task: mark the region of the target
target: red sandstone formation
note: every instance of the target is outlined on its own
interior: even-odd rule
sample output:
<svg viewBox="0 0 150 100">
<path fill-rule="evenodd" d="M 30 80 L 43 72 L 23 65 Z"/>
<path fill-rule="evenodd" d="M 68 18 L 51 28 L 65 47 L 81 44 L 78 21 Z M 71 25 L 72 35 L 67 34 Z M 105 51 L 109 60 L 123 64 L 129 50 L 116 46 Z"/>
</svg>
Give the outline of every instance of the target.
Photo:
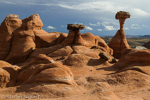
<svg viewBox="0 0 150 100">
<path fill-rule="evenodd" d="M 62 42 L 62 46 L 63 44 L 64 46 L 73 44 L 78 45 L 84 45 L 84 42 L 81 36 L 81 34 L 79 30 L 84 29 L 85 26 L 84 25 L 74 24 L 68 24 L 67 29 L 68 31 L 69 29 L 69 33 L 65 40 Z"/>
<path fill-rule="evenodd" d="M 9 62 L 14 64 L 19 63 L 21 63 L 25 61 L 32 51 L 36 48 L 38 48 L 49 47 L 57 44 L 57 40 L 59 36 L 59 34 L 55 33 L 48 33 L 42 29 L 43 24 L 38 14 L 34 14 L 29 17 L 26 17 L 28 18 L 22 20 L 22 26 L 18 29 L 13 32 L 13 37 L 12 46 L 10 51 L 6 59 L 5 60 Z"/>
<path fill-rule="evenodd" d="M 81 34 L 79 30 L 84 28 L 84 25 L 69 24 L 68 26 L 69 34 L 56 32 L 52 32 L 48 33 L 43 30 L 42 29 L 43 24 L 38 14 L 34 14 L 31 16 L 21 20 L 15 15 L 11 15 L 1 24 L 0 29 L 0 35 L 2 38 L 0 41 L 0 56 L 7 61 L 0 61 L 0 97 L 7 99 L 12 99 L 11 97 L 5 98 L 7 96 L 12 95 L 14 100 L 21 100 L 16 97 L 23 97 L 22 99 L 26 99 L 28 98 L 24 98 L 25 95 L 29 95 L 28 99 L 44 99 L 59 100 L 124 100 L 147 100 L 150 98 L 149 94 L 150 82 L 150 76 L 149 66 L 150 60 L 149 58 L 150 54 L 150 50 L 144 50 L 124 49 L 129 48 L 126 40 L 123 27 L 125 19 L 129 17 L 129 14 L 125 12 L 118 12 L 115 19 L 119 19 L 120 23 L 120 29 L 110 42 L 110 48 L 105 41 L 98 36 L 95 36 L 91 33 L 87 33 Z M 118 60 L 113 57 L 113 49 L 114 51 L 114 56 L 117 57 L 122 53 L 122 57 Z M 2 46 L 7 43 L 6 47 Z M 7 53 L 2 50 L 6 49 Z M 7 39 L 12 40 L 6 42 Z M 6 25 L 6 22 L 10 24 Z M 11 65 L 15 63 L 16 65 Z M 4 32 L 5 34 L 1 34 Z M 2 26 L 4 29 L 3 31 Z"/>
<path fill-rule="evenodd" d="M 0 60 L 5 60 L 5 59 L 7 56 L 11 48 L 11 44 L 13 35 L 12 33 L 21 26 L 22 22 L 18 17 L 19 17 L 18 15 L 14 15 L 10 14 L 10 16 L 9 14 L 1 24 L 0 29 L 0 39 L 1 37 L 0 42 Z"/>
<path fill-rule="evenodd" d="M 123 49 L 127 49 L 125 48 L 129 49 L 130 48 L 127 42 L 123 26 L 124 26 L 124 23 L 126 18 L 130 18 L 130 14 L 128 12 L 120 11 L 121 12 L 117 12 L 116 17 L 115 15 L 116 19 L 119 19 L 120 25 L 120 30 L 118 30 L 116 34 L 112 39 L 109 44 L 109 47 L 113 49 L 114 53 L 113 53 L 115 58 L 120 58 L 121 56 L 121 52 L 122 54 Z"/>
</svg>

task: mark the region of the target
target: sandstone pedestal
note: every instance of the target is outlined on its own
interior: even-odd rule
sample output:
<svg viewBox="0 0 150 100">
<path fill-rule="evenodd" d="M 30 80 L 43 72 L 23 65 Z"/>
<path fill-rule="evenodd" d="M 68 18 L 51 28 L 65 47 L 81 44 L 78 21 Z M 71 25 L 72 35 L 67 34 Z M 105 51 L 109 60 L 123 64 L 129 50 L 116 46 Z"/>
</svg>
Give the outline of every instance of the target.
<svg viewBox="0 0 150 100">
<path fill-rule="evenodd" d="M 120 28 L 117 32 L 116 34 L 112 39 L 109 44 L 109 47 L 113 49 L 114 52 L 113 53 L 114 57 L 119 59 L 121 56 L 123 50 L 125 49 L 129 49 L 130 48 L 128 43 L 127 42 L 127 41 L 124 30 L 123 26 L 124 28 L 124 23 L 126 18 L 130 18 L 130 14 L 127 12 L 121 11 L 116 14 L 116 19 L 119 19 L 120 24 Z"/>
</svg>

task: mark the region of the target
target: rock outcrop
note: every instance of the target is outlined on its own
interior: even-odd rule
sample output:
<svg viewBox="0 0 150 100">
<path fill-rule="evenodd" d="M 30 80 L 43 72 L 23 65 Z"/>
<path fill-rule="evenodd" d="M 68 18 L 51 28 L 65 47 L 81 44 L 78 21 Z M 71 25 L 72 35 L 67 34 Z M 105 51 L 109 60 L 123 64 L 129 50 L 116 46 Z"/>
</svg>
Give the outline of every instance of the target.
<svg viewBox="0 0 150 100">
<path fill-rule="evenodd" d="M 9 14 L 1 24 L 0 29 L 0 60 L 5 60 L 5 59 L 9 53 L 11 48 L 11 44 L 13 35 L 13 31 L 14 31 L 20 27 L 22 23 L 22 21 L 20 20 L 18 15 L 14 15 L 10 14 L 10 16 Z"/>
<path fill-rule="evenodd" d="M 60 34 L 56 33 L 48 33 L 42 29 L 43 24 L 38 14 L 34 14 L 29 17 L 26 17 L 28 18 L 22 20 L 22 24 L 21 27 L 13 32 L 13 39 L 10 52 L 5 60 L 13 64 L 20 63 L 24 62 L 33 51 L 36 48 L 40 48 L 49 47 L 57 44 L 57 41 Z"/>
<path fill-rule="evenodd" d="M 130 68 L 134 66 L 149 66 L 150 59 L 149 58 L 150 54 L 150 50 L 148 49 L 139 50 L 133 49 L 124 49 L 123 54 L 123 55 L 118 62 L 119 63 L 117 63 L 112 67 L 119 69 Z M 140 67 L 143 68 L 145 67 Z"/>
<path fill-rule="evenodd" d="M 69 30 L 69 34 L 56 32 L 51 32 L 47 33 L 46 31 L 42 30 L 43 24 L 38 14 L 34 14 L 22 20 L 19 19 L 17 15 L 9 15 L 2 23 L 0 27 L 0 93 L 0 97 L 7 99 L 22 99 L 40 99 L 63 100 L 83 100 L 81 99 L 90 100 L 122 100 L 126 99 L 131 100 L 141 100 L 149 98 L 150 78 L 150 69 L 149 71 L 150 63 L 150 50 L 148 49 L 140 50 L 130 49 L 126 39 L 123 27 L 125 19 L 130 17 L 130 13 L 121 11 L 116 14 L 116 19 L 119 19 L 120 24 L 120 28 L 109 44 L 109 47 L 103 39 L 88 32 L 88 33 L 81 34 L 79 30 L 84 29 L 85 25 L 73 24 L 68 24 L 67 29 Z M 23 98 L 27 95 L 30 97 Z"/>
<path fill-rule="evenodd" d="M 74 82 L 73 75 L 70 69 L 60 63 L 55 63 L 53 59 L 45 55 L 42 54 L 38 56 L 34 59 L 26 64 L 27 65 L 22 66 L 17 78 L 17 85 L 19 85 L 23 83 L 28 83 L 41 82 L 58 83 L 77 84 Z"/>
<path fill-rule="evenodd" d="M 84 42 L 82 36 L 81 38 L 81 34 L 79 30 L 84 29 L 85 26 L 84 25 L 74 24 L 68 24 L 67 29 L 68 31 L 69 29 L 69 33 L 65 40 L 62 42 L 62 46 L 63 44 L 64 46 L 73 44 L 78 45 L 84 45 Z"/>
<path fill-rule="evenodd" d="M 113 53 L 114 57 L 119 59 L 121 56 L 121 52 L 122 54 L 123 49 L 129 49 L 130 48 L 128 43 L 127 42 L 126 35 L 125 37 L 124 27 L 123 29 L 124 23 L 126 18 L 130 18 L 130 14 L 128 12 L 120 11 L 121 12 L 117 12 L 116 17 L 115 15 L 116 19 L 119 19 L 120 24 L 120 28 L 117 32 L 116 34 L 112 39 L 109 44 L 108 44 L 110 48 L 112 48 L 114 52 Z"/>
</svg>

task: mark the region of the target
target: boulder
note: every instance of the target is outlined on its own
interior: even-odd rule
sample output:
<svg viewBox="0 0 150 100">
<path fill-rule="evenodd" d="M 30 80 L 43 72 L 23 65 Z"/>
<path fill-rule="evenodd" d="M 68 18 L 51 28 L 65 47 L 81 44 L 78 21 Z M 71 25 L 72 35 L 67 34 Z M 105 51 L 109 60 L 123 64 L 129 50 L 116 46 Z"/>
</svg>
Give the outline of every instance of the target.
<svg viewBox="0 0 150 100">
<path fill-rule="evenodd" d="M 4 60 L 7 56 L 11 48 L 11 43 L 13 35 L 13 31 L 14 31 L 20 27 L 22 23 L 22 21 L 20 20 L 18 15 L 16 15 L 10 14 L 10 16 L 9 14 L 1 24 L 0 29 L 0 48 L 1 46 L 0 51 L 0 60 Z"/>
<path fill-rule="evenodd" d="M 100 57 L 106 60 L 109 60 L 111 58 L 109 56 L 102 52 L 99 54 Z"/>
</svg>

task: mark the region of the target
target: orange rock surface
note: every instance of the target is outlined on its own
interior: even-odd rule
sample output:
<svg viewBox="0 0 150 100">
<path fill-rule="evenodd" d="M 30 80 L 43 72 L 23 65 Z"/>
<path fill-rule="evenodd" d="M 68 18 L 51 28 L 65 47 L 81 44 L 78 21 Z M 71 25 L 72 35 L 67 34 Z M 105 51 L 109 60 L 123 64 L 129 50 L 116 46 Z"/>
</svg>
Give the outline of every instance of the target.
<svg viewBox="0 0 150 100">
<path fill-rule="evenodd" d="M 126 39 L 123 27 L 125 19 L 130 17 L 130 13 L 122 11 L 116 14 L 116 19 L 119 19 L 120 23 L 120 29 L 112 39 L 109 45 L 101 38 L 90 33 L 81 34 L 79 30 L 84 29 L 84 25 L 69 24 L 68 28 L 69 32 L 68 34 L 64 33 L 54 32 L 49 33 L 43 30 L 42 29 L 43 24 L 38 14 L 34 14 L 22 20 L 19 19 L 17 15 L 9 15 L 2 23 L 0 27 L 0 35 L 2 39 L 0 41 L 0 93 L 0 99 L 7 100 L 18 100 L 23 99 L 21 100 L 29 99 L 27 100 L 37 99 L 42 100 L 46 99 L 51 100 L 115 100 L 150 100 L 150 69 L 149 71 L 150 63 L 150 49 L 140 50 L 130 49 Z M 119 58 L 121 59 L 114 59 Z"/>
</svg>

